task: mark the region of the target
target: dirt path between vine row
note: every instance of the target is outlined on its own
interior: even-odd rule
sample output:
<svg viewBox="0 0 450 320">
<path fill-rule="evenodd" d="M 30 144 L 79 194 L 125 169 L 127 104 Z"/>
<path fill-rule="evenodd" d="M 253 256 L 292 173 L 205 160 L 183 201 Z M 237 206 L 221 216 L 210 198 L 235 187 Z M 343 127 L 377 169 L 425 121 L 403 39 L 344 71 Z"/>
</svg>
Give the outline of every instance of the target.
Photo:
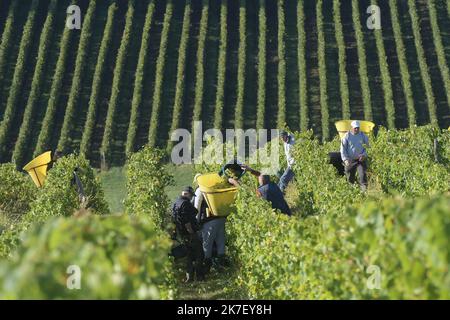
<svg viewBox="0 0 450 320">
<path fill-rule="evenodd" d="M 235 281 L 237 271 L 230 269 L 222 273 L 219 273 L 213 269 L 204 281 L 197 281 L 187 284 L 182 282 L 184 274 L 182 270 L 177 271 L 177 279 L 179 286 L 179 291 L 175 299 L 185 300 L 183 299 L 192 300 L 218 300 L 241 299 L 249 299 L 245 294 L 245 290 L 236 286 Z"/>
</svg>

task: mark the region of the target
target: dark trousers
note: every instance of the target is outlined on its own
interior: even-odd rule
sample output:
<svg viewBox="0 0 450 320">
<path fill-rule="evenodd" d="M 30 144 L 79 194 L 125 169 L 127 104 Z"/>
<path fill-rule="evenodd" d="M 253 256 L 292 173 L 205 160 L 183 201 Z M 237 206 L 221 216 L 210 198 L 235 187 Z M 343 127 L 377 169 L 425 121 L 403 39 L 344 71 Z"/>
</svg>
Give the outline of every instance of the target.
<svg viewBox="0 0 450 320">
<path fill-rule="evenodd" d="M 366 175 L 367 168 L 366 160 L 361 162 L 357 160 L 352 160 L 350 164 L 347 166 L 345 166 L 345 173 L 350 183 L 355 183 L 356 181 L 356 172 L 358 173 L 359 183 L 360 186 L 362 190 L 366 190 L 367 188 L 367 173 Z"/>
<path fill-rule="evenodd" d="M 185 243 L 187 251 L 186 272 L 192 276 L 195 274 L 198 276 L 202 276 L 204 272 L 203 267 L 204 256 L 201 238 L 197 235 L 194 237 L 185 239 Z"/>
<path fill-rule="evenodd" d="M 279 185 L 280 190 L 284 193 L 289 183 L 291 182 L 295 175 L 293 171 L 290 167 L 288 167 L 280 178 Z"/>
</svg>

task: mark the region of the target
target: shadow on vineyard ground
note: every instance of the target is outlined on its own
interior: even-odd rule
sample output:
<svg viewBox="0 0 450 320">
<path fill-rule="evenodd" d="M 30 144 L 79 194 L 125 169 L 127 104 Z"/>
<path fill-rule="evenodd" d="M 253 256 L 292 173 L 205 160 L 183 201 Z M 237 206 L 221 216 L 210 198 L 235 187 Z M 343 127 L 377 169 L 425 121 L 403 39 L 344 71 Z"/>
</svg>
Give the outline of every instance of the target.
<svg viewBox="0 0 450 320">
<path fill-rule="evenodd" d="M 237 271 L 234 269 L 228 269 L 220 273 L 214 270 L 213 269 L 204 281 L 197 281 L 189 284 L 183 283 L 183 277 L 184 275 L 182 265 L 180 265 L 177 275 L 180 275 L 177 279 L 179 286 L 179 291 L 176 299 L 199 300 L 209 300 L 248 299 L 243 288 L 236 287 L 235 282 L 235 276 Z"/>
</svg>

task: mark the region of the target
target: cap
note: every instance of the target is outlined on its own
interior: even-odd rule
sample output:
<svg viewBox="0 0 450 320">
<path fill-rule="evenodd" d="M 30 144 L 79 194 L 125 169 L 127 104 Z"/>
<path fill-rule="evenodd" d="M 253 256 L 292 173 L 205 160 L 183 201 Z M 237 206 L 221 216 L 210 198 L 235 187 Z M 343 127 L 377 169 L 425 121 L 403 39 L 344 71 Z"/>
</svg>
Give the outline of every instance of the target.
<svg viewBox="0 0 450 320">
<path fill-rule="evenodd" d="M 356 120 L 351 122 L 351 127 L 354 128 L 359 128 L 360 126 L 360 122 Z"/>
<path fill-rule="evenodd" d="M 283 130 L 280 132 L 280 137 L 287 137 L 288 136 L 288 132 Z"/>
<path fill-rule="evenodd" d="M 188 193 L 194 194 L 194 190 L 191 186 L 187 186 L 183 188 L 182 192 L 185 193 L 185 192 Z"/>
</svg>

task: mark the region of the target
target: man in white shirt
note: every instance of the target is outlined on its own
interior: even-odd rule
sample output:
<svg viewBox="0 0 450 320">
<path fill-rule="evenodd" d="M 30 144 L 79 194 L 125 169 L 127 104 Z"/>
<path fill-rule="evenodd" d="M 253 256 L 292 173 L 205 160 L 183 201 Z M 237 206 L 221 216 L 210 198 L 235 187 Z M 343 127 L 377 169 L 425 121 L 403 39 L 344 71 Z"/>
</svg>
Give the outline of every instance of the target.
<svg viewBox="0 0 450 320">
<path fill-rule="evenodd" d="M 284 195 L 286 188 L 290 182 L 294 177 L 294 173 L 292 169 L 292 165 L 293 165 L 295 161 L 291 154 L 292 148 L 293 147 L 295 143 L 294 136 L 289 134 L 285 131 L 281 131 L 280 137 L 282 140 L 284 144 L 284 148 L 285 154 L 287 161 L 287 167 L 280 179 L 279 186 Z"/>
</svg>

